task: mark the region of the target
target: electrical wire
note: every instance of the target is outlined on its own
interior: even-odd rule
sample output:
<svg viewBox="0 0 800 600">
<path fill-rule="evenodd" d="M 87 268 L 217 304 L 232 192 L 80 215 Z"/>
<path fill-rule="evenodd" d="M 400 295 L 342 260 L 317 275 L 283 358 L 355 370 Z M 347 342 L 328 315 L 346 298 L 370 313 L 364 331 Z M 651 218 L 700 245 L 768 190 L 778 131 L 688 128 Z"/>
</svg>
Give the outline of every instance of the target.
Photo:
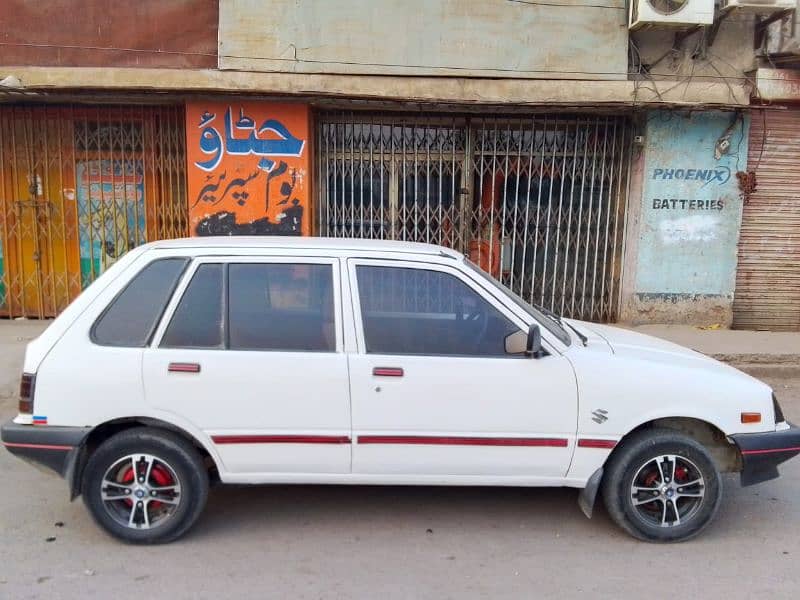
<svg viewBox="0 0 800 600">
<path fill-rule="evenodd" d="M 596 8 L 605 9 L 626 10 L 626 6 L 612 5 L 577 4 L 565 3 L 558 3 L 542 2 L 531 0 L 506 0 L 509 2 L 539 6 L 559 7 L 580 8 Z"/>
<path fill-rule="evenodd" d="M 731 101 L 735 101 L 736 97 L 732 87 L 730 85 L 727 80 L 723 80 L 727 87 L 730 95 Z M 705 60 L 709 66 L 722 78 L 722 74 L 719 70 L 713 63 L 710 59 Z"/>
<path fill-rule="evenodd" d="M 756 161 L 756 163 L 752 170 L 753 172 L 757 172 L 759 166 L 764 152 L 764 148 L 766 144 L 767 133 L 766 118 L 766 108 L 762 107 L 760 110 L 762 117 L 762 139 L 761 139 L 759 155 Z"/>
<path fill-rule="evenodd" d="M 255 56 L 167 50 L 155 49 L 141 49 L 118 47 L 86 46 L 32 43 L 28 42 L 0 42 L 0 47 L 18 46 L 22 47 L 67 49 L 140 53 L 212 57 L 227 59 L 233 59 L 318 64 L 378 67 L 412 68 L 463 71 L 475 72 L 476 68 L 459 66 L 425 65 L 394 63 L 376 63 L 353 61 L 334 61 L 326 60 Z M 549 74 L 600 76 L 600 75 L 626 77 L 631 74 L 628 70 L 624 71 L 567 71 L 555 69 L 547 70 L 525 70 L 506 68 L 481 69 L 496 72 Z M 695 74 L 693 78 L 700 79 L 744 80 L 752 84 L 754 82 L 743 71 L 741 75 L 713 75 Z M 673 73 L 653 73 L 642 67 L 640 74 L 672 77 Z M 768 81 L 783 81 L 779 78 L 767 78 Z"/>
<path fill-rule="evenodd" d="M 0 46 L 11 46 L 37 48 L 48 48 L 78 50 L 105 51 L 158 54 L 163 54 L 185 56 L 219 57 L 218 53 L 210 53 L 183 51 L 177 51 L 157 49 L 144 49 L 104 46 L 88 46 L 61 44 L 52 44 L 29 42 L 0 42 Z"/>
<path fill-rule="evenodd" d="M 739 167 L 741 155 L 741 146 L 745 136 L 744 123 L 744 117 L 740 114 L 738 119 L 740 126 L 740 132 L 739 141 L 737 145 L 736 158 L 736 172 L 739 172 Z"/>
</svg>

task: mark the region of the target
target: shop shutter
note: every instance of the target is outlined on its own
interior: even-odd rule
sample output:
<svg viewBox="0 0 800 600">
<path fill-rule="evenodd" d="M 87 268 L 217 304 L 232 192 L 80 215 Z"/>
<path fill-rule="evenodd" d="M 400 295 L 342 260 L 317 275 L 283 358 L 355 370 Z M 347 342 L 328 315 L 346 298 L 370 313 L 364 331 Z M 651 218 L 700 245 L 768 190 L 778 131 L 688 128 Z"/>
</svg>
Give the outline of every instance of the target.
<svg viewBox="0 0 800 600">
<path fill-rule="evenodd" d="M 188 233 L 186 196 L 184 111 L 182 106 L 113 105 L 0 105 L 0 316 L 41 318 L 57 316 L 90 283 L 131 248 L 151 240 L 182 237 Z"/>
<path fill-rule="evenodd" d="M 586 320 L 613 322 L 617 317 L 627 186 L 627 169 L 631 130 L 626 117 L 606 115 L 533 114 L 524 116 L 374 114 L 354 112 L 325 112 L 318 114 L 318 233 L 323 236 L 392 239 L 440 244 L 457 249 L 528 302 L 537 304 L 563 315 Z"/>
<path fill-rule="evenodd" d="M 739 329 L 776 330 L 800 330 L 800 188 L 797 181 L 800 176 L 800 109 L 778 110 L 753 111 L 751 126 L 748 165 L 756 174 L 757 188 L 745 202 L 740 237 L 733 327 Z"/>
</svg>

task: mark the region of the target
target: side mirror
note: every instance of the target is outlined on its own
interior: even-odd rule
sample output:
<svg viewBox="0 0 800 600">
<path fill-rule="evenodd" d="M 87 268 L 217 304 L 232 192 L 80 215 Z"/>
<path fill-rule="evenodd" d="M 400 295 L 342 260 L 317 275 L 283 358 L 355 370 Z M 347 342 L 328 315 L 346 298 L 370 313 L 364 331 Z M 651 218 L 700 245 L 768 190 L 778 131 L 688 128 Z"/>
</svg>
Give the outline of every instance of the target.
<svg viewBox="0 0 800 600">
<path fill-rule="evenodd" d="M 515 355 L 521 355 L 526 353 L 528 335 L 525 331 L 519 330 L 506 336 L 504 341 L 506 354 Z"/>
<path fill-rule="evenodd" d="M 504 339 L 505 350 L 506 354 L 517 355 L 523 354 L 528 357 L 537 358 L 545 356 L 547 352 L 542 348 L 540 328 L 535 324 L 530 326 L 528 332 L 520 330 L 510 334 Z"/>
<path fill-rule="evenodd" d="M 527 336 L 527 340 L 525 352 L 525 355 L 534 358 L 541 358 L 544 354 L 541 339 L 541 333 L 538 324 L 532 324 L 529 328 Z"/>
</svg>

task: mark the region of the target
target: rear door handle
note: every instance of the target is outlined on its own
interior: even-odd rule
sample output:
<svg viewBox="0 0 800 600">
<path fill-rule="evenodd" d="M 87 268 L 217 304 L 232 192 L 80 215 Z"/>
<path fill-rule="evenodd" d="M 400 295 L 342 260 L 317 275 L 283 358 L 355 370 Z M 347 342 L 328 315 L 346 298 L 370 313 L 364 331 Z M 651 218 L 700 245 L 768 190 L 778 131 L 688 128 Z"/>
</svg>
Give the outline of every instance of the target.
<svg viewBox="0 0 800 600">
<path fill-rule="evenodd" d="M 372 372 L 373 376 L 386 377 L 403 377 L 404 373 L 404 369 L 397 367 L 374 367 Z"/>
<path fill-rule="evenodd" d="M 168 372 L 185 373 L 199 373 L 201 369 L 200 365 L 201 364 L 197 363 L 170 362 L 168 366 Z"/>
</svg>

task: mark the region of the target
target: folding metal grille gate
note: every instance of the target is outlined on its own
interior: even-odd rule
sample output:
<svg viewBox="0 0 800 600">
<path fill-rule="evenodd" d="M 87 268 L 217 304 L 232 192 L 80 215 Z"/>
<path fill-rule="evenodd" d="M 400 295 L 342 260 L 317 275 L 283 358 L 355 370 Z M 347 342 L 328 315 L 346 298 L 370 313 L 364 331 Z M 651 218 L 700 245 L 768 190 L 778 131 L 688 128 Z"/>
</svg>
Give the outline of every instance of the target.
<svg viewBox="0 0 800 600">
<path fill-rule="evenodd" d="M 187 233 L 184 120 L 182 107 L 26 106 L 0 106 L 0 314 L 11 316 L 45 317 L 57 314 L 87 285 L 127 250 L 148 240 L 183 236 Z"/>
<path fill-rule="evenodd" d="M 613 116 L 537 115 L 525 117 L 414 117 L 352 113 L 323 113 L 318 116 L 318 233 L 324 236 L 393 239 L 441 244 L 467 253 L 472 260 L 527 300 L 571 317 L 600 321 L 616 320 L 627 188 L 629 129 L 626 118 Z"/>
</svg>

